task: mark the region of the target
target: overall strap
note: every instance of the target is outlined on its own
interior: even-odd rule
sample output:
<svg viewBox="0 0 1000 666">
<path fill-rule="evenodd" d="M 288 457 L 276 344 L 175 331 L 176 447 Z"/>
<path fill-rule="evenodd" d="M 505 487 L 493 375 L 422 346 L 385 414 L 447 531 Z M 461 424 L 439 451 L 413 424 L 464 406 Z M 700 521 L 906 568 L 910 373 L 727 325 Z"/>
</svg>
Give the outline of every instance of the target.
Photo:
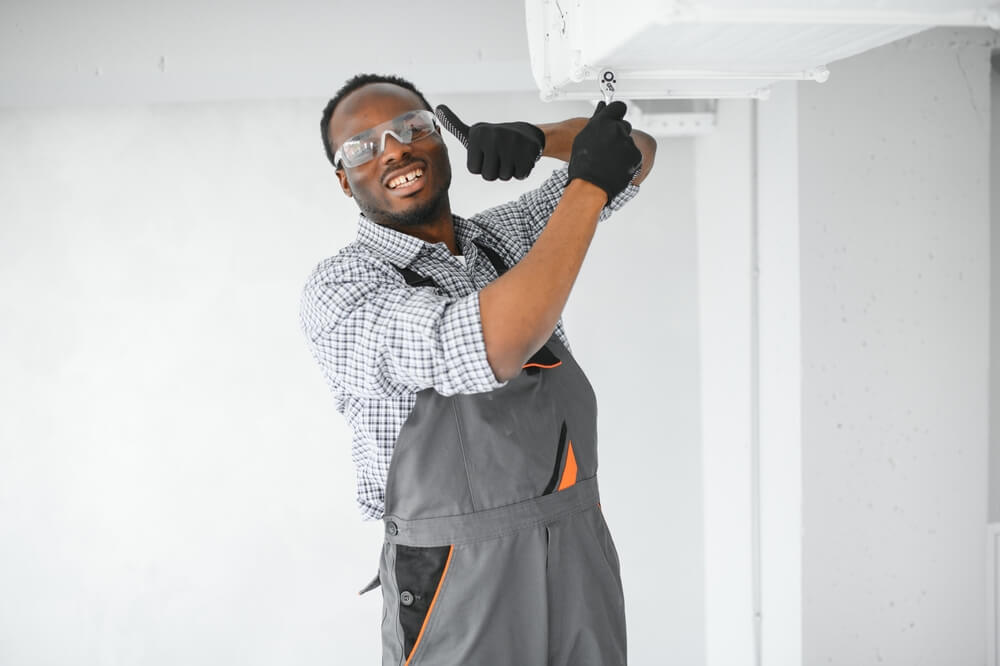
<svg viewBox="0 0 1000 666">
<path fill-rule="evenodd" d="M 477 246 L 488 258 L 494 266 L 498 275 L 499 276 L 503 275 L 508 269 L 507 265 L 501 257 L 496 251 L 475 239 L 474 242 Z"/>
<path fill-rule="evenodd" d="M 432 286 L 436 288 L 440 287 L 432 277 L 425 277 L 408 268 L 404 268 L 393 264 L 393 266 L 403 277 L 407 284 L 414 287 L 423 286 Z"/>
</svg>

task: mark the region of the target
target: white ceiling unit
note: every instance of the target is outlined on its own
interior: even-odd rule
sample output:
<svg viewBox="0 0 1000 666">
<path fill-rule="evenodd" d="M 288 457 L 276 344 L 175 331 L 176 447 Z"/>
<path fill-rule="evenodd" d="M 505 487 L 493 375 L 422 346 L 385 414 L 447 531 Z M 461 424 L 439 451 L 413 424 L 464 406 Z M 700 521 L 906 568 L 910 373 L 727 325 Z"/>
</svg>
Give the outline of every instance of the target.
<svg viewBox="0 0 1000 666">
<path fill-rule="evenodd" d="M 857 0 L 713 0 L 704 2 L 677 0 L 525 0 L 526 18 L 532 72 L 543 100 L 600 98 L 598 78 L 606 68 L 615 72 L 615 96 L 632 100 L 750 98 L 767 99 L 770 85 L 783 79 L 825 81 L 829 75 L 826 65 L 936 26 L 987 26 L 1000 30 L 1000 4 L 995 0 L 880 0 L 872 2 Z"/>
</svg>

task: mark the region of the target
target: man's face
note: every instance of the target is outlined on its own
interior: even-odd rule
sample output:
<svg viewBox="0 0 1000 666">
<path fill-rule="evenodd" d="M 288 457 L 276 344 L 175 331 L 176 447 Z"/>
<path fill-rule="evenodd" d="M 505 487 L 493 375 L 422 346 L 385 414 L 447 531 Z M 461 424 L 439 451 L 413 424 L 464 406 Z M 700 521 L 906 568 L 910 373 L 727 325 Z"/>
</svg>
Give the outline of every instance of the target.
<svg viewBox="0 0 1000 666">
<path fill-rule="evenodd" d="M 447 149 L 441 136 L 436 133 L 409 144 L 401 143 L 391 134 L 385 136 L 385 149 L 373 159 L 356 167 L 341 166 L 336 171 L 344 193 L 355 198 L 361 211 L 375 223 L 392 227 L 411 227 L 432 221 L 440 214 L 448 210 L 448 190 L 451 180 L 451 172 Z M 363 86 L 342 99 L 331 118 L 329 133 L 333 151 L 337 150 L 346 140 L 382 123 L 393 119 L 409 111 L 424 108 L 418 96 L 410 91 L 390 83 L 376 83 Z M 423 172 L 420 178 L 408 186 L 395 189 L 388 187 L 391 180 L 412 171 L 416 168 Z"/>
</svg>

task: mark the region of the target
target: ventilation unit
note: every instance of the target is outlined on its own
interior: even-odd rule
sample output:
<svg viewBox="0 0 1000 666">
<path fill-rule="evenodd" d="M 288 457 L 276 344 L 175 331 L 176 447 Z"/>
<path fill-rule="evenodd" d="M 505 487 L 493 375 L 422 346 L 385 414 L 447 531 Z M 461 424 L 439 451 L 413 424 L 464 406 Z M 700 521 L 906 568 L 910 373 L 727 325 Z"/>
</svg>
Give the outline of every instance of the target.
<svg viewBox="0 0 1000 666">
<path fill-rule="evenodd" d="M 609 68 L 616 76 L 616 96 L 629 99 L 767 98 L 770 85 L 781 80 L 825 81 L 829 74 L 826 65 L 936 26 L 987 26 L 1000 30 L 1000 3 L 981 0 L 882 0 L 874 3 L 857 0 L 714 0 L 707 2 L 656 0 L 526 0 L 526 21 L 533 76 L 544 101 L 563 99 L 599 99 L 598 77 Z"/>
</svg>

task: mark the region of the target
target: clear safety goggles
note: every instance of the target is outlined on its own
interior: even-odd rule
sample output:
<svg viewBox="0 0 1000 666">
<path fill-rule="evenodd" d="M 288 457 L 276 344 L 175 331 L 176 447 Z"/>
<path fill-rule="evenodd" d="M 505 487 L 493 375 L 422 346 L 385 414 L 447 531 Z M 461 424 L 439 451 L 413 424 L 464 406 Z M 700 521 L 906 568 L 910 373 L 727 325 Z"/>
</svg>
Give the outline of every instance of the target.
<svg viewBox="0 0 1000 666">
<path fill-rule="evenodd" d="M 357 167 L 373 159 L 384 150 L 386 137 L 389 133 L 401 143 L 409 144 L 424 138 L 438 131 L 434 115 L 431 111 L 423 109 L 407 112 L 393 119 L 380 124 L 346 140 L 335 153 L 334 163 L 349 167 Z"/>
</svg>

